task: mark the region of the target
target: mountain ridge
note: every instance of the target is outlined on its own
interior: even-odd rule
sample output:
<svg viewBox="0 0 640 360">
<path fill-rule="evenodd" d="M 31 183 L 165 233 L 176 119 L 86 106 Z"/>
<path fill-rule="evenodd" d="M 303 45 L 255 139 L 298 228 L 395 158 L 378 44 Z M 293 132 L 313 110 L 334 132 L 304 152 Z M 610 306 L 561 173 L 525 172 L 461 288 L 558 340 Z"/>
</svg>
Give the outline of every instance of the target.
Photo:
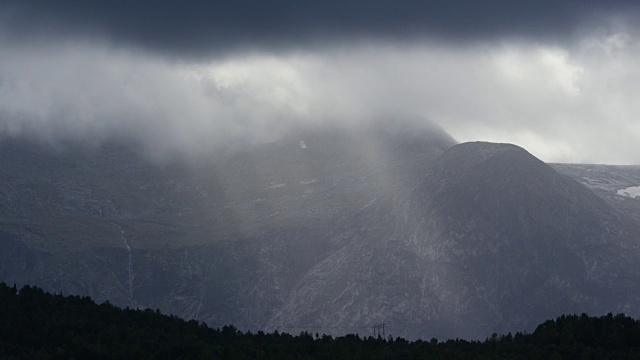
<svg viewBox="0 0 640 360">
<path fill-rule="evenodd" d="M 640 313 L 637 305 L 640 274 L 631 266 L 638 258 L 637 223 L 600 195 L 548 166 L 521 148 L 508 144 L 458 143 L 438 129 L 393 131 L 377 126 L 357 132 L 334 128 L 292 132 L 289 137 L 234 153 L 190 163 L 152 163 L 121 146 L 99 148 L 72 156 L 6 143 L 0 177 L 0 237 L 4 263 L 0 268 L 0 280 L 42 286 L 51 291 L 87 295 L 123 306 L 159 308 L 168 313 L 204 321 L 213 326 L 233 323 L 246 329 L 324 329 L 337 335 L 384 322 L 398 335 L 409 338 L 450 337 L 480 338 L 492 333 L 530 327 L 544 319 L 567 312 L 612 312 Z"/>
</svg>

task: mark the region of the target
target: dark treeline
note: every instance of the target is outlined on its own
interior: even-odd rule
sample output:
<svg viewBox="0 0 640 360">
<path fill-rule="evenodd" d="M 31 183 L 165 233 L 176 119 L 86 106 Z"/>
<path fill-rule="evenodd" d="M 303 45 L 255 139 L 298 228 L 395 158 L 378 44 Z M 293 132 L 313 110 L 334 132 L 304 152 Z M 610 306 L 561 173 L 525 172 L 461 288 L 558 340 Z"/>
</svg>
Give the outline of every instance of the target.
<svg viewBox="0 0 640 360">
<path fill-rule="evenodd" d="M 420 359 L 640 359 L 640 322 L 623 315 L 596 317 L 570 315 L 543 322 L 532 334 L 522 333 L 492 336 L 484 341 L 449 340 L 409 341 L 399 338 L 378 339 L 353 335 L 338 337 L 303 332 L 295 337 L 285 333 L 242 332 L 231 326 L 213 329 L 197 321 L 187 321 L 150 310 L 120 309 L 108 303 L 97 305 L 89 297 L 53 295 L 34 287 L 24 287 L 20 290 L 0 283 L 0 359 L 108 359 L 112 358 L 137 359 Z"/>
</svg>

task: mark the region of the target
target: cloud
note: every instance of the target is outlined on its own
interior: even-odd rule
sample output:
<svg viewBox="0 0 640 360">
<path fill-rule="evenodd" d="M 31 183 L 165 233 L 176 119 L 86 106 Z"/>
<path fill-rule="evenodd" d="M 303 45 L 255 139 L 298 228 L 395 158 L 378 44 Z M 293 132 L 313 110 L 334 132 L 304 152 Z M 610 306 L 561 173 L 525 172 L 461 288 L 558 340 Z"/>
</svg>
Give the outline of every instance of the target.
<svg viewBox="0 0 640 360">
<path fill-rule="evenodd" d="M 53 143 L 66 139 L 98 142 L 119 136 L 138 141 L 149 154 L 203 154 L 276 138 L 299 124 L 332 123 L 358 127 L 373 119 L 431 119 L 460 141 L 479 140 L 510 142 L 521 145 L 546 161 L 622 163 L 640 163 L 640 134 L 638 97 L 640 93 L 640 52 L 636 29 L 622 16 L 609 16 L 602 27 L 580 27 L 589 22 L 596 5 L 551 5 L 543 10 L 533 8 L 531 17 L 551 26 L 546 30 L 535 21 L 519 26 L 498 16 L 505 11 L 515 11 L 513 5 L 494 3 L 483 9 L 467 8 L 460 15 L 448 4 L 435 13 L 457 13 L 446 20 L 463 19 L 467 11 L 478 10 L 481 22 L 497 16 L 493 29 L 472 30 L 474 23 L 445 25 L 445 21 L 417 26 L 421 16 L 408 14 L 421 4 L 410 2 L 392 10 L 385 2 L 364 10 L 365 20 L 352 20 L 333 13 L 338 4 L 309 4 L 327 18 L 307 25 L 304 16 L 295 21 L 287 8 L 298 9 L 300 2 L 264 12 L 265 37 L 253 37 L 224 24 L 211 25 L 197 17 L 214 11 L 203 3 L 188 9 L 176 9 L 165 28 L 158 19 L 169 16 L 169 7 L 135 4 L 131 13 L 123 13 L 126 3 L 83 5 L 71 0 L 51 4 L 28 0 L 24 2 L 3 2 L 0 22 L 0 66 L 0 133 L 11 136 L 32 135 Z M 253 16 L 222 2 L 213 18 L 235 15 L 241 25 Z M 331 24 L 331 35 L 324 44 L 303 39 L 317 30 L 313 24 Z M 288 45 L 271 49 L 263 40 L 271 36 L 278 38 L 284 31 L 293 33 L 282 38 Z M 181 20 L 202 25 L 203 33 L 190 39 Z M 573 37 L 558 42 L 552 37 L 567 25 Z M 450 31 L 450 35 L 420 37 L 422 31 L 437 35 L 439 26 Z M 29 14 L 48 19 L 41 24 L 21 20 Z M 344 43 L 338 33 L 357 33 Z M 239 44 L 251 44 L 242 51 L 228 50 Z M 375 15 L 385 19 L 373 31 Z M 220 26 L 222 34 L 210 35 L 214 26 Z M 281 25 L 271 24 L 275 18 L 287 20 Z M 410 35 L 407 41 L 395 41 L 404 34 Z M 511 29 L 523 36 L 511 37 Z"/>
<path fill-rule="evenodd" d="M 333 0 L 313 1 L 265 0 L 189 0 L 177 2 L 166 1 L 30 0 L 4 0 L 0 6 L 0 19 L 4 36 L 12 40 L 97 38 L 123 46 L 177 56 L 214 56 L 243 49 L 273 50 L 279 48 L 287 50 L 305 47 L 318 47 L 353 40 L 372 39 L 398 42 L 429 39 L 451 42 L 514 38 L 549 41 L 561 41 L 574 38 L 585 27 L 633 24 L 638 5 L 632 1 L 575 1 L 527 0 L 523 1 L 403 0 L 399 1 L 383 0 L 373 2 L 364 0 L 344 1 Z"/>
<path fill-rule="evenodd" d="M 524 146 L 547 161 L 613 163 L 631 163 L 640 164 L 640 150 L 637 146 L 640 140 L 636 118 L 640 115 L 640 107 L 633 99 L 640 95 L 638 60 L 640 53 L 640 43 L 626 34 L 617 33 L 606 36 L 585 39 L 572 48 L 517 46 L 509 46 L 496 51 L 490 59 L 495 66 L 490 87 L 486 89 L 495 105 L 464 106 L 470 113 L 460 115 L 449 123 L 448 130 L 457 135 L 459 140 L 470 140 L 475 138 L 516 143 Z M 477 122 L 472 122 L 472 113 L 478 114 Z"/>
</svg>

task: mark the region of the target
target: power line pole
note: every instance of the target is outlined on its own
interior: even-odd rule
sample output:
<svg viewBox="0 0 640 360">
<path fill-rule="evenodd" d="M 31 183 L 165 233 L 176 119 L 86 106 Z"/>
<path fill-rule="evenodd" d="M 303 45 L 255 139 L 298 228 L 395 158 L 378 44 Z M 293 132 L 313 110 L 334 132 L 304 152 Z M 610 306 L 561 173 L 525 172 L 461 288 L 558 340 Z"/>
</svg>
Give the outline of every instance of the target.
<svg viewBox="0 0 640 360">
<path fill-rule="evenodd" d="M 382 323 L 383 324 L 377 324 L 373 326 L 374 336 L 375 337 L 382 337 L 384 340 L 385 336 L 385 328 L 386 324 Z"/>
</svg>

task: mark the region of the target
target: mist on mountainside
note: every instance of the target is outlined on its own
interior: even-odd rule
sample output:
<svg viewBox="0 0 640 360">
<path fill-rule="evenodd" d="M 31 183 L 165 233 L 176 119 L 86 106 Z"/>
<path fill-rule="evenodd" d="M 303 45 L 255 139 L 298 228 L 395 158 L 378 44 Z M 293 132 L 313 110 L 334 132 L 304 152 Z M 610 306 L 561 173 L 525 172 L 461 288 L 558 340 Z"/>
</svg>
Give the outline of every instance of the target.
<svg viewBox="0 0 640 360">
<path fill-rule="evenodd" d="M 39 138 L 5 137 L 0 144 L 1 277 L 5 282 L 37 285 L 54 292 L 89 295 L 99 301 L 107 300 L 121 306 L 159 308 L 166 312 L 220 326 L 230 324 L 247 330 L 318 331 L 334 334 L 368 332 L 373 324 L 386 323 L 393 334 L 409 338 L 451 337 L 482 338 L 493 332 L 518 331 L 565 312 L 624 312 L 634 315 L 639 276 L 633 265 L 640 257 L 634 237 L 640 233 L 637 221 L 619 206 L 612 186 L 614 201 L 559 173 L 518 146 L 487 143 L 459 143 L 428 120 L 387 118 L 353 126 L 319 123 L 293 126 L 269 141 L 251 142 L 225 152 L 154 154 L 133 139 L 113 137 L 94 143 L 69 139 L 52 143 Z M 601 183 L 607 178 L 606 171 L 593 178 Z"/>
</svg>

